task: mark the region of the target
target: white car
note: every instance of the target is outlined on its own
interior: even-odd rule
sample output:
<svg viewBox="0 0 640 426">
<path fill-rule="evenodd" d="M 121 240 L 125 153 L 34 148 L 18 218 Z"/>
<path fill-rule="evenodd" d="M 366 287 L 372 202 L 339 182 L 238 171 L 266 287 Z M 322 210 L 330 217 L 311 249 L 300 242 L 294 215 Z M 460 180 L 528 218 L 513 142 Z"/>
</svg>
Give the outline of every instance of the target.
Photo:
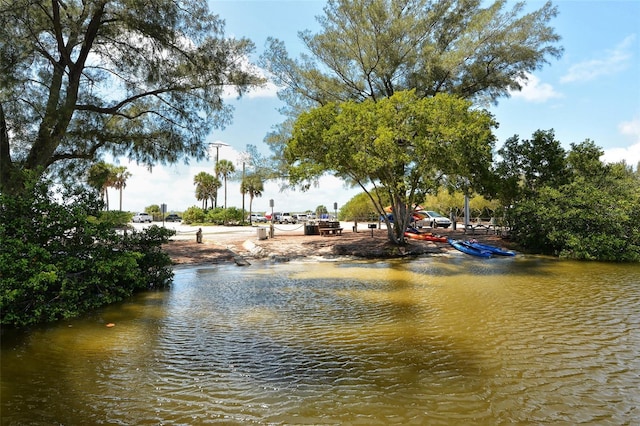
<svg viewBox="0 0 640 426">
<path fill-rule="evenodd" d="M 252 214 L 246 219 L 254 223 L 266 223 L 267 221 L 267 219 L 263 216 L 259 214 Z"/>
<path fill-rule="evenodd" d="M 434 211 L 421 211 L 416 214 L 424 218 L 420 220 L 416 221 L 416 226 L 419 228 L 426 226 L 434 228 L 440 227 L 444 228 L 448 228 L 451 224 L 450 219 Z"/>
<path fill-rule="evenodd" d="M 132 222 L 136 223 L 141 223 L 146 222 L 150 223 L 153 221 L 153 217 L 149 214 L 147 213 L 142 212 L 135 214 L 132 219 Z"/>
</svg>

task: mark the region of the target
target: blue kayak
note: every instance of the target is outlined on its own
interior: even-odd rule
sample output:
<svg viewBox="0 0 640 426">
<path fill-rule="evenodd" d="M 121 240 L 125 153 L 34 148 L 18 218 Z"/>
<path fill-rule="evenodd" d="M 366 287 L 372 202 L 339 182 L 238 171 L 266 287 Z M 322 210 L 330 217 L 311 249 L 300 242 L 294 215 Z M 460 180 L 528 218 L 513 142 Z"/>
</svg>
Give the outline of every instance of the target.
<svg viewBox="0 0 640 426">
<path fill-rule="evenodd" d="M 497 255 L 504 256 L 515 256 L 515 252 L 503 249 L 499 247 L 487 244 L 480 243 L 476 241 L 466 241 L 465 243 L 470 246 L 481 250 L 485 250 Z"/>
<path fill-rule="evenodd" d="M 481 249 L 472 247 L 468 242 L 459 240 L 452 240 L 448 240 L 449 244 L 458 250 L 464 253 L 475 256 L 480 257 L 487 258 L 492 257 L 491 251 Z"/>
</svg>

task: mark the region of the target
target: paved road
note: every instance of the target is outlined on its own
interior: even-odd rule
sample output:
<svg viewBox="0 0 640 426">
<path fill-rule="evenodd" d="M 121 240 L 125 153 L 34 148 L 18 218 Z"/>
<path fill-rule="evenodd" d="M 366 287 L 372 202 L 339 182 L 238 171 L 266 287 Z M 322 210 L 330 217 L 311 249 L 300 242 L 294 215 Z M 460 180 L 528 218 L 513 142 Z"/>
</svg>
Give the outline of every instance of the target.
<svg viewBox="0 0 640 426">
<path fill-rule="evenodd" d="M 202 228 L 204 240 L 237 240 L 242 239 L 257 238 L 258 227 L 266 227 L 268 235 L 269 224 L 262 223 L 258 225 L 248 226 L 193 226 L 175 222 L 165 222 L 164 225 L 167 229 L 172 229 L 176 231 L 176 235 L 171 239 L 176 240 L 185 240 L 192 239 L 195 241 L 197 229 Z M 304 226 L 300 224 L 293 225 L 278 224 L 274 225 L 275 235 L 304 235 Z M 152 223 L 133 223 L 131 224 L 135 229 L 140 230 L 147 228 L 152 225 L 163 226 L 162 222 L 154 222 Z"/>
</svg>

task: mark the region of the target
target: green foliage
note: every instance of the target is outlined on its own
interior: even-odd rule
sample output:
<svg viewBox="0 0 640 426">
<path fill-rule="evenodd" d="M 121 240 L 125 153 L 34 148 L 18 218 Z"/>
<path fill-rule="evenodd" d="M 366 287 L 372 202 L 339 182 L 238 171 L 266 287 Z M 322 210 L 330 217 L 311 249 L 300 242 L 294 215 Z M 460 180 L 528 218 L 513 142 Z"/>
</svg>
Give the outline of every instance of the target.
<svg viewBox="0 0 640 426">
<path fill-rule="evenodd" d="M 512 177 L 521 174 L 524 184 L 514 192 L 511 186 L 507 192 L 516 194 L 507 213 L 513 239 L 527 249 L 574 259 L 616 261 L 640 261 L 640 187 L 640 177 L 624 164 L 605 165 L 598 159 L 603 152 L 588 140 L 580 144 L 574 145 L 569 153 L 556 149 L 547 150 L 544 162 L 540 161 L 540 151 L 533 153 L 515 144 L 510 145 L 508 156 L 522 168 L 512 167 L 509 172 Z M 539 167 L 533 185 L 525 183 L 531 180 L 531 164 L 545 164 L 545 167 Z M 554 163 L 564 167 L 553 167 Z"/>
<path fill-rule="evenodd" d="M 322 205 L 318 205 L 315 209 L 315 211 L 314 211 L 318 216 L 328 213 L 328 210 L 326 206 Z"/>
<path fill-rule="evenodd" d="M 158 221 L 162 219 L 162 214 L 160 206 L 156 204 L 145 207 L 144 211 L 152 216 L 154 221 Z"/>
<path fill-rule="evenodd" d="M 144 232 L 122 235 L 115 234 L 112 218 L 94 219 L 100 215 L 101 204 L 94 193 L 68 188 L 60 196 L 50 191 L 44 182 L 28 186 L 28 191 L 20 197 L 0 194 L 0 323 L 4 326 L 22 326 L 76 316 L 88 310 L 122 300 L 138 290 L 164 287 L 172 280 L 171 261 L 160 247 L 174 231 L 153 227 Z M 65 200 L 63 204 L 55 202 L 56 197 Z"/>
<path fill-rule="evenodd" d="M 241 182 L 241 194 L 248 194 L 250 199 L 249 204 L 249 214 L 253 213 L 252 212 L 252 207 L 254 198 L 261 197 L 264 190 L 264 185 L 262 176 L 258 173 L 253 173 L 244 177 L 244 178 Z"/>
<path fill-rule="evenodd" d="M 283 145 L 288 141 L 293 122 L 301 112 L 323 105 L 347 101 L 380 100 L 402 91 L 414 89 L 420 98 L 446 93 L 486 104 L 508 95 L 508 91 L 522 88 L 522 77 L 537 70 L 551 58 L 558 58 L 563 51 L 557 44 L 561 38 L 548 23 L 557 15 L 557 9 L 548 1 L 539 10 L 525 11 L 525 2 L 510 3 L 502 0 L 491 3 L 476 1 L 376 0 L 365 1 L 330 0 L 318 20 L 321 28 L 317 35 L 305 31 L 299 35 L 306 49 L 298 60 L 290 58 L 283 41 L 269 38 L 267 50 L 261 58 L 261 65 L 276 77 L 276 83 L 284 88 L 278 95 L 288 105 L 284 112 L 288 119 L 266 138 L 277 158 L 282 158 Z"/>
<path fill-rule="evenodd" d="M 388 226 L 390 240 L 395 243 L 404 243 L 404 230 L 410 221 L 411 207 L 421 201 L 428 192 L 436 189 L 444 178 L 464 177 L 472 185 L 482 186 L 491 164 L 494 138 L 491 131 L 495 123 L 491 115 L 485 111 L 471 108 L 471 103 L 454 96 L 441 94 L 431 98 L 418 98 L 414 91 L 400 92 L 379 101 L 332 103 L 300 115 L 285 153 L 291 182 L 306 188 L 311 180 L 326 172 L 331 172 L 361 187 L 370 197 L 378 214 L 382 215 L 385 207 L 392 204 L 395 226 Z"/>
<path fill-rule="evenodd" d="M 446 215 L 453 210 L 454 214 L 458 217 L 462 216 L 464 211 L 464 195 L 461 191 L 451 192 L 445 191 L 441 189 L 437 194 L 428 194 L 421 204 L 426 210 L 434 210 Z M 490 200 L 477 194 L 470 197 L 469 202 L 470 214 L 471 218 L 490 218 L 502 215 L 502 207 L 499 200 Z"/>
<path fill-rule="evenodd" d="M 566 153 L 559 141 L 555 139 L 554 130 L 545 131 L 537 130 L 533 135 L 533 139 L 520 141 L 517 136 L 508 139 L 498 153 L 503 159 L 497 164 L 496 171 L 503 181 L 499 195 L 505 204 L 510 204 L 514 200 L 535 192 L 544 186 L 557 187 L 567 182 L 568 175 Z"/>
<path fill-rule="evenodd" d="M 205 210 L 196 206 L 192 206 L 187 209 L 182 216 L 182 220 L 184 224 L 190 224 L 203 223 L 205 219 Z"/>
<path fill-rule="evenodd" d="M 97 221 L 102 222 L 113 228 L 121 228 L 126 227 L 133 217 L 133 213 L 129 212 L 121 211 L 102 211 L 96 219 Z"/>
<path fill-rule="evenodd" d="M 232 224 L 240 224 L 243 220 L 242 210 L 235 207 L 223 208 L 219 207 L 214 209 L 211 209 L 206 213 L 204 221 L 208 223 L 211 223 L 219 225 Z"/>
<path fill-rule="evenodd" d="M 239 96 L 264 81 L 246 62 L 254 47 L 248 39 L 224 37 L 224 23 L 208 10 L 207 2 L 158 0 L 152 2 L 119 0 L 81 2 L 77 0 L 37 2 L 27 0 L 3 1 L 0 16 L 0 55 L 2 59 L 0 117 L 0 152 L 12 154 L 0 156 L 0 192 L 20 192 L 24 187 L 24 171 L 40 174 L 56 171 L 75 177 L 96 159 L 107 153 L 115 157 L 126 157 L 151 167 L 157 162 L 173 163 L 182 158 L 206 156 L 205 138 L 213 127 L 222 127 L 230 122 L 232 109 L 222 102 L 224 91 L 233 86 Z"/>
<path fill-rule="evenodd" d="M 195 193 L 197 200 L 202 201 L 202 208 L 206 210 L 210 200 L 212 208 L 215 204 L 218 190 L 221 186 L 220 180 L 216 177 L 205 172 L 200 172 L 195 176 L 193 181 L 196 186 Z"/>
<path fill-rule="evenodd" d="M 338 215 L 340 220 L 347 220 L 351 221 L 355 220 L 360 221 L 377 221 L 378 215 L 374 206 L 370 198 L 366 193 L 363 192 L 356 195 L 343 206 L 341 207 Z"/>
<path fill-rule="evenodd" d="M 227 181 L 230 176 L 235 172 L 235 167 L 231 161 L 224 159 L 217 161 L 215 172 L 217 176 L 223 178 L 224 186 L 224 207 L 227 208 Z"/>
</svg>

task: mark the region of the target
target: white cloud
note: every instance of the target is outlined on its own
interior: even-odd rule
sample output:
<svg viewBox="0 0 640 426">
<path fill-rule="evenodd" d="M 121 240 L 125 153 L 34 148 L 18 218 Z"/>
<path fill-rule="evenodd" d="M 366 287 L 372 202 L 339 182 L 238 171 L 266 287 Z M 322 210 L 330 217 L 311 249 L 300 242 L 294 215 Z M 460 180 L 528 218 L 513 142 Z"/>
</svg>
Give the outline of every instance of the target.
<svg viewBox="0 0 640 426">
<path fill-rule="evenodd" d="M 640 117 L 637 117 L 630 121 L 620 123 L 619 128 L 621 134 L 631 137 L 634 142 L 629 147 L 618 147 L 607 149 L 601 159 L 606 162 L 619 162 L 624 160 L 629 166 L 637 167 L 640 162 Z"/>
<path fill-rule="evenodd" d="M 637 139 L 640 141 L 640 117 L 636 117 L 636 118 L 630 121 L 620 123 L 619 128 L 620 132 L 624 135 L 628 135 Z"/>
<path fill-rule="evenodd" d="M 611 50 L 605 51 L 603 57 L 578 63 L 570 67 L 567 74 L 560 79 L 561 83 L 578 82 L 585 82 L 590 81 L 602 76 L 615 74 L 627 68 L 633 55 L 632 50 L 635 39 L 635 35 L 630 35 L 619 44 Z"/>
<path fill-rule="evenodd" d="M 519 82 L 522 87 L 521 91 L 510 91 L 510 95 L 515 98 L 520 98 L 529 102 L 541 103 L 556 98 L 561 98 L 564 96 L 560 93 L 556 92 L 552 85 L 547 83 L 542 83 L 539 78 L 532 74 L 527 74 L 526 79 L 520 79 Z"/>
</svg>

